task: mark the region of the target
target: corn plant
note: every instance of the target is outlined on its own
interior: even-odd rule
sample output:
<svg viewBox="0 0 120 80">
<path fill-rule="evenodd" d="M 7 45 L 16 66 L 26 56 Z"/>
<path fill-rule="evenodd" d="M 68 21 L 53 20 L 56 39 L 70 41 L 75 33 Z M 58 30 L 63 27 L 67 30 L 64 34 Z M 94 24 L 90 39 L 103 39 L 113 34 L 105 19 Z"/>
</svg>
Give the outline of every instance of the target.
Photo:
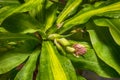
<svg viewBox="0 0 120 80">
<path fill-rule="evenodd" d="M 87 80 L 81 75 L 83 70 L 88 70 L 94 72 L 102 77 L 109 78 L 120 78 L 120 0 L 58 0 L 4 0 L 0 0 L 0 80 Z"/>
</svg>

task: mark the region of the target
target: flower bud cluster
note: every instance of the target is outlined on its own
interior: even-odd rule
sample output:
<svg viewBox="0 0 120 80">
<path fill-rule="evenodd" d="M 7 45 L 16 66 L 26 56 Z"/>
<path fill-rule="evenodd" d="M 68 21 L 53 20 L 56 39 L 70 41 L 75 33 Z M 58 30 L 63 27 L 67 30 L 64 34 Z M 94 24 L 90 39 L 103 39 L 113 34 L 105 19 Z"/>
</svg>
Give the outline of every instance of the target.
<svg viewBox="0 0 120 80">
<path fill-rule="evenodd" d="M 51 40 L 54 40 L 55 46 L 56 44 L 57 48 L 63 52 L 65 52 L 62 50 L 64 50 L 70 53 L 73 53 L 74 56 L 78 57 L 85 54 L 87 51 L 86 45 L 85 47 L 83 44 L 78 43 L 74 42 L 76 43 L 70 43 L 70 41 L 65 38 L 61 35 L 57 34 L 51 34 L 51 36 L 50 34 L 48 38 Z"/>
<path fill-rule="evenodd" d="M 66 51 L 71 52 L 69 53 L 73 53 L 74 56 L 78 57 L 85 54 L 87 51 L 86 47 L 83 45 L 79 43 L 77 43 L 71 44 L 67 39 L 63 38 L 57 40 L 58 42 L 58 44 L 59 42 L 61 46 L 65 47 Z"/>
</svg>

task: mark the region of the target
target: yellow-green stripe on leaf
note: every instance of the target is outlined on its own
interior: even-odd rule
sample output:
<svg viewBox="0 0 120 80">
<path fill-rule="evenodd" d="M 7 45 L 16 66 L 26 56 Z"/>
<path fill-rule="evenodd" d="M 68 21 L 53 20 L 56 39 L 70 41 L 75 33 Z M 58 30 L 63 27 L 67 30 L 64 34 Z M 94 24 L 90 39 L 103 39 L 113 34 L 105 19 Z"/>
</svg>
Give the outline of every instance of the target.
<svg viewBox="0 0 120 80">
<path fill-rule="evenodd" d="M 36 80 L 43 80 L 41 79 L 48 80 L 77 80 L 76 73 L 75 75 L 75 70 L 74 70 L 72 65 L 70 61 L 66 58 L 60 55 L 57 50 L 52 43 L 53 42 L 48 41 L 44 41 L 46 42 L 43 42 L 42 47 L 42 49 L 40 61 L 41 64 L 40 65 L 39 71 L 40 71 L 39 75 L 40 75 L 39 79 Z"/>
<path fill-rule="evenodd" d="M 80 12 L 82 11 L 79 12 L 73 17 L 65 21 L 63 25 L 59 31 L 57 31 L 61 34 L 70 29 L 74 26 L 77 25 L 83 24 L 87 22 L 91 17 L 99 14 L 111 11 L 115 11 L 120 10 L 120 2 L 115 2 L 117 3 L 114 3 L 110 5 L 95 9 L 90 10 L 83 13 Z"/>
<path fill-rule="evenodd" d="M 67 17 L 73 12 L 75 11 L 73 10 L 77 10 L 76 9 L 82 1 L 83 0 L 68 0 L 68 1 L 65 7 L 61 13 L 58 17 L 57 24 L 63 23 L 61 22 L 67 18 L 65 17 Z"/>
</svg>

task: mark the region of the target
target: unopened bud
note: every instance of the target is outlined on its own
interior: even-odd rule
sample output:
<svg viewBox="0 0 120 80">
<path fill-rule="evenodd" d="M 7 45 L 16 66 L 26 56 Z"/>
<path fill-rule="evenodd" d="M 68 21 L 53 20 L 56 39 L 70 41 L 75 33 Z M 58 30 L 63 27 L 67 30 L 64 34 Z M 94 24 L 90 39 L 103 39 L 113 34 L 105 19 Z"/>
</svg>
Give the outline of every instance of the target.
<svg viewBox="0 0 120 80">
<path fill-rule="evenodd" d="M 71 44 L 70 43 L 67 39 L 63 38 L 59 39 L 56 40 L 63 46 L 67 46 Z"/>
<path fill-rule="evenodd" d="M 48 39 L 53 40 L 56 38 L 60 38 L 62 36 L 58 34 L 50 34 L 48 37 Z"/>
<path fill-rule="evenodd" d="M 78 44 L 74 44 L 73 47 L 75 50 L 74 54 L 77 56 L 82 55 L 84 55 L 87 51 L 86 47 L 84 45 Z"/>
<path fill-rule="evenodd" d="M 72 47 L 67 46 L 66 49 L 67 51 L 72 53 L 75 52 L 75 49 Z"/>
</svg>

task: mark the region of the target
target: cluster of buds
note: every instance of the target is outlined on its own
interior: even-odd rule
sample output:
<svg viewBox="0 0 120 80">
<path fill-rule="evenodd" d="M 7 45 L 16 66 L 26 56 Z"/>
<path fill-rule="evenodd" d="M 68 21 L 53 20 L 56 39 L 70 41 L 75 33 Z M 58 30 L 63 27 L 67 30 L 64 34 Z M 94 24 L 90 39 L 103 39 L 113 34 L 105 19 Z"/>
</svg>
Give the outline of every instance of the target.
<svg viewBox="0 0 120 80">
<path fill-rule="evenodd" d="M 68 52 L 73 53 L 74 56 L 78 57 L 85 54 L 87 51 L 87 50 L 86 46 L 83 45 L 79 43 L 74 42 L 76 43 L 70 43 L 70 41 L 65 38 L 64 37 L 64 36 L 57 34 L 51 34 L 51 36 L 50 34 L 48 38 L 51 40 L 54 40 L 54 42 L 59 50 L 61 50 L 64 55 L 65 55 L 65 51 L 63 50 L 66 50 Z"/>
<path fill-rule="evenodd" d="M 58 39 L 58 42 L 64 47 L 65 47 L 67 51 L 73 53 L 74 56 L 78 57 L 85 54 L 87 51 L 86 47 L 83 45 L 79 43 L 75 43 L 71 45 L 69 41 L 67 39 L 63 38 L 62 39 Z"/>
</svg>

